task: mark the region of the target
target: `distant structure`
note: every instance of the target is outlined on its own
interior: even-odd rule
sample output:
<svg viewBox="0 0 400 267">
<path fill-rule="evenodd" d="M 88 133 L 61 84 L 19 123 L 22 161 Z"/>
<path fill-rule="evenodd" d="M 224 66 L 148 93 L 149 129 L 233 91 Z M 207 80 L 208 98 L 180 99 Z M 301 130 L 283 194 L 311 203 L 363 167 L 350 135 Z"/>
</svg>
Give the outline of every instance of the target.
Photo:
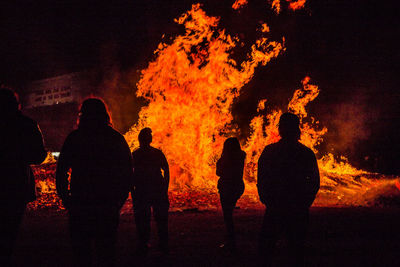
<svg viewBox="0 0 400 267">
<path fill-rule="evenodd" d="M 74 73 L 54 77 L 35 81 L 30 83 L 27 88 L 24 104 L 24 109 L 30 109 L 38 107 L 51 106 L 68 103 L 80 103 L 88 92 L 89 93 L 94 85 L 90 83 L 88 75 L 90 76 L 89 72 L 78 72 Z"/>
<path fill-rule="evenodd" d="M 55 152 L 59 152 L 66 137 L 75 127 L 80 103 L 86 98 L 95 96 L 103 98 L 107 104 L 110 110 L 113 122 L 113 127 L 122 132 L 126 132 L 137 119 L 141 104 L 136 98 L 131 86 L 124 84 L 115 84 L 107 82 L 113 77 L 113 68 L 101 68 L 78 72 L 75 72 L 30 82 L 20 91 L 23 113 L 29 116 L 38 122 L 41 128 L 44 137 L 46 149 Z M 139 75 L 136 77 L 131 77 L 132 81 L 138 81 Z"/>
<path fill-rule="evenodd" d="M 98 81 L 99 74 L 95 71 L 84 71 L 67 74 L 35 81 L 27 84 L 23 91 L 22 100 L 23 112 L 38 121 L 42 131 L 45 141 L 46 148 L 51 151 L 60 151 L 62 144 L 68 133 L 72 131 L 76 122 L 77 115 L 79 104 L 84 99 L 92 95 L 97 95 L 98 91 Z"/>
</svg>

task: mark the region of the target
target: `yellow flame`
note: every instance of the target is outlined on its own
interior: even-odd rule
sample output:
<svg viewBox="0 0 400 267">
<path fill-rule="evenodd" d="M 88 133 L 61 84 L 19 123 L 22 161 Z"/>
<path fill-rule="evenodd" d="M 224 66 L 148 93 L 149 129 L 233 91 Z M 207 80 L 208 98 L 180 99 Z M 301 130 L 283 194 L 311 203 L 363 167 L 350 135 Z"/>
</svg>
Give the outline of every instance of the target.
<svg viewBox="0 0 400 267">
<path fill-rule="evenodd" d="M 47 155 L 45 159 L 42 163 L 43 164 L 49 164 L 56 163 L 56 159 L 54 157 L 51 153 L 52 152 L 47 152 Z"/>
<path fill-rule="evenodd" d="M 261 32 L 265 32 L 263 33 L 267 32 L 270 32 L 270 30 L 269 26 L 265 23 L 264 22 L 261 26 Z"/>
<path fill-rule="evenodd" d="M 273 0 L 271 4 L 272 9 L 278 14 L 280 13 L 281 9 L 281 7 L 280 0 Z"/>
</svg>

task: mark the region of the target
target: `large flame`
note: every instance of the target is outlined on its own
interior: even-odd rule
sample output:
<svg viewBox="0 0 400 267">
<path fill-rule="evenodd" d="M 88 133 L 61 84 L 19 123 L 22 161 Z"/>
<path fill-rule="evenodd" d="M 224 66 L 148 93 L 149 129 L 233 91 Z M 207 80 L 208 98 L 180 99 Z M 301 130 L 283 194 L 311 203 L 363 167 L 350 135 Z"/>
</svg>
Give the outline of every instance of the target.
<svg viewBox="0 0 400 267">
<path fill-rule="evenodd" d="M 185 34 L 175 38 L 171 44 L 160 44 L 156 52 L 156 58 L 142 73 L 142 77 L 138 84 L 137 96 L 146 98 L 149 102 L 140 112 L 138 121 L 125 136 L 133 150 L 138 147 L 137 137 L 141 128 L 148 127 L 153 128 L 153 145 L 162 149 L 170 162 L 172 182 L 172 192 L 200 192 L 215 193 L 216 187 L 215 163 L 221 152 L 223 143 L 227 137 L 237 135 L 240 130 L 234 125 L 231 110 L 233 102 L 239 95 L 244 85 L 250 81 L 258 64 L 264 65 L 284 51 L 284 37 L 281 42 L 270 41 L 264 36 L 253 45 L 247 60 L 239 64 L 230 58 L 230 53 L 239 41 L 218 28 L 218 18 L 210 17 L 197 4 L 175 21 L 185 26 L 186 30 Z M 315 203 L 322 205 L 365 203 L 364 199 L 359 197 L 363 194 L 377 183 L 369 179 L 371 175 L 364 171 L 356 169 L 347 163 L 346 159 L 336 160 L 333 155 L 329 154 L 319 160 L 321 172 L 321 188 L 319 200 Z M 245 174 L 247 200 L 256 198 L 257 194 L 255 184 L 258 158 L 265 146 L 279 140 L 278 127 L 278 120 L 283 111 L 277 110 L 264 115 L 255 116 L 250 123 L 251 134 L 242 144 L 247 154 Z M 295 91 L 286 109 L 300 116 L 302 133 L 300 142 L 317 152 L 317 147 L 327 130 L 314 118 L 308 118 L 305 106 L 319 95 L 318 87 L 310 83 L 310 77 L 305 77 L 302 82 L 302 88 Z M 305 1 L 290 1 L 289 8 L 294 10 L 304 5 Z M 261 32 L 268 34 L 270 28 L 265 24 L 261 24 Z M 258 108 L 260 112 L 265 109 L 265 99 L 260 101 Z M 246 4 L 246 1 L 236 1 L 237 7 Z M 277 8 L 279 1 L 273 1 Z"/>
<path fill-rule="evenodd" d="M 146 98 L 150 103 L 139 112 L 139 121 L 125 136 L 132 149 L 138 147 L 137 136 L 141 128 L 150 127 L 153 131 L 153 145 L 161 148 L 166 155 L 170 163 L 172 182 L 172 188 L 179 188 L 183 186 L 214 190 L 217 178 L 215 174 L 215 163 L 221 151 L 224 140 L 227 136 L 236 134 L 237 130 L 233 123 L 231 108 L 234 100 L 239 96 L 241 88 L 251 79 L 257 66 L 266 64 L 272 59 L 278 56 L 284 48 L 282 43 L 267 40 L 264 36 L 254 44 L 248 59 L 239 65 L 230 58 L 230 52 L 236 45 L 237 40 L 229 35 L 223 30 L 217 30 L 218 19 L 214 17 L 208 17 L 198 4 L 192 6 L 191 10 L 181 16 L 176 22 L 185 25 L 186 31 L 184 35 L 176 37 L 171 45 L 160 44 L 156 53 L 157 57 L 142 73 L 142 77 L 138 84 L 137 96 Z"/>
</svg>

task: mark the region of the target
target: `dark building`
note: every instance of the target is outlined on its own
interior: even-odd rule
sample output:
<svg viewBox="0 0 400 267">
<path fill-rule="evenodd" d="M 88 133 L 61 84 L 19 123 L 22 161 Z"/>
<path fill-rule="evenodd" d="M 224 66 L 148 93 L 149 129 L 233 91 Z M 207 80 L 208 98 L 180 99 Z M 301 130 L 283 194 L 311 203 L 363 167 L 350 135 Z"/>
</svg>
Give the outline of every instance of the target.
<svg viewBox="0 0 400 267">
<path fill-rule="evenodd" d="M 97 87 L 97 78 L 98 74 L 94 71 L 86 71 L 82 72 L 77 72 L 40 80 L 34 81 L 27 85 L 21 98 L 24 113 L 37 121 L 41 128 L 45 141 L 46 148 L 51 151 L 60 151 L 62 145 L 64 140 L 69 133 L 75 127 L 79 108 L 79 104 L 84 99 L 92 95 L 96 95 Z"/>
</svg>

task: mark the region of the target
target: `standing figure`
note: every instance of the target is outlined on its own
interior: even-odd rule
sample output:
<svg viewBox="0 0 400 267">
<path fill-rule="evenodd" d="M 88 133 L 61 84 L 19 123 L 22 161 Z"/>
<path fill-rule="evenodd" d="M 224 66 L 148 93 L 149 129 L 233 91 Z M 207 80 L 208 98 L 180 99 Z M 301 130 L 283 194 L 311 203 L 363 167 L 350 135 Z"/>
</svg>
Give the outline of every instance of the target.
<svg viewBox="0 0 400 267">
<path fill-rule="evenodd" d="M 97 253 L 97 265 L 104 266 L 113 266 L 115 259 L 115 246 L 117 238 L 117 229 L 119 222 L 119 213 L 129 193 L 133 176 L 132 163 L 130 150 L 123 136 L 111 127 L 111 120 L 104 102 L 96 98 L 89 98 L 82 103 L 79 114 L 78 129 L 70 133 L 66 139 L 62 148 L 58 162 L 56 174 L 56 184 L 58 194 L 62 200 L 64 207 L 69 211 L 69 223 L 71 240 L 74 254 L 74 258 L 76 266 L 92 266 L 92 260 L 91 246 L 93 242 Z M 70 170 L 70 182 L 67 176 Z"/>
<path fill-rule="evenodd" d="M 259 196 L 262 203 L 266 205 L 266 210 L 260 236 L 259 251 L 260 255 L 265 257 L 265 264 L 269 266 L 271 259 L 277 240 L 282 237 L 286 239 L 288 243 L 288 250 L 290 255 L 287 258 L 291 260 L 292 266 L 304 266 L 304 243 L 308 226 L 309 208 L 312 204 L 319 189 L 320 183 L 320 177 L 316 158 L 312 150 L 308 148 L 299 142 L 300 137 L 299 118 L 295 115 L 291 113 L 285 113 L 280 117 L 279 126 L 279 133 L 282 139 L 276 143 L 266 146 L 259 159 L 258 164 L 258 179 L 257 184 Z"/>
<path fill-rule="evenodd" d="M 159 241 L 159 248 L 161 252 L 168 253 L 168 219 L 169 201 L 168 196 L 169 178 L 169 166 L 165 156 L 162 151 L 151 146 L 152 138 L 152 132 L 150 128 L 143 128 L 140 132 L 138 136 L 140 147 L 132 153 L 133 158 L 134 178 L 132 193 L 133 206 L 136 226 L 139 240 L 138 249 L 138 254 L 146 255 L 148 251 L 148 244 L 150 236 L 151 209 L 153 209 L 153 214 L 157 224 Z"/>
<path fill-rule="evenodd" d="M 46 152 L 44 148 L 42 135 L 36 122 L 20 113 L 20 106 L 17 94 L 8 89 L 2 88 L 0 91 L 0 173 L 1 176 L 0 181 L 1 185 L 0 194 L 0 212 L 1 216 L 0 235 L 0 266 L 9 266 L 11 262 L 12 251 L 27 203 L 31 201 L 35 200 L 35 184 L 32 169 L 31 171 L 30 164 L 39 164 L 46 158 Z"/>
<path fill-rule="evenodd" d="M 218 188 L 220 196 L 220 200 L 223 212 L 224 219 L 227 231 L 227 243 L 222 245 L 232 252 L 236 251 L 236 244 L 233 217 L 233 211 L 238 200 L 244 192 L 244 187 L 243 176 L 244 164 L 246 153 L 242 151 L 238 139 L 233 137 L 228 139 L 224 142 L 223 151 L 221 157 L 217 163 L 216 173 L 220 178 L 218 181 Z"/>
</svg>

